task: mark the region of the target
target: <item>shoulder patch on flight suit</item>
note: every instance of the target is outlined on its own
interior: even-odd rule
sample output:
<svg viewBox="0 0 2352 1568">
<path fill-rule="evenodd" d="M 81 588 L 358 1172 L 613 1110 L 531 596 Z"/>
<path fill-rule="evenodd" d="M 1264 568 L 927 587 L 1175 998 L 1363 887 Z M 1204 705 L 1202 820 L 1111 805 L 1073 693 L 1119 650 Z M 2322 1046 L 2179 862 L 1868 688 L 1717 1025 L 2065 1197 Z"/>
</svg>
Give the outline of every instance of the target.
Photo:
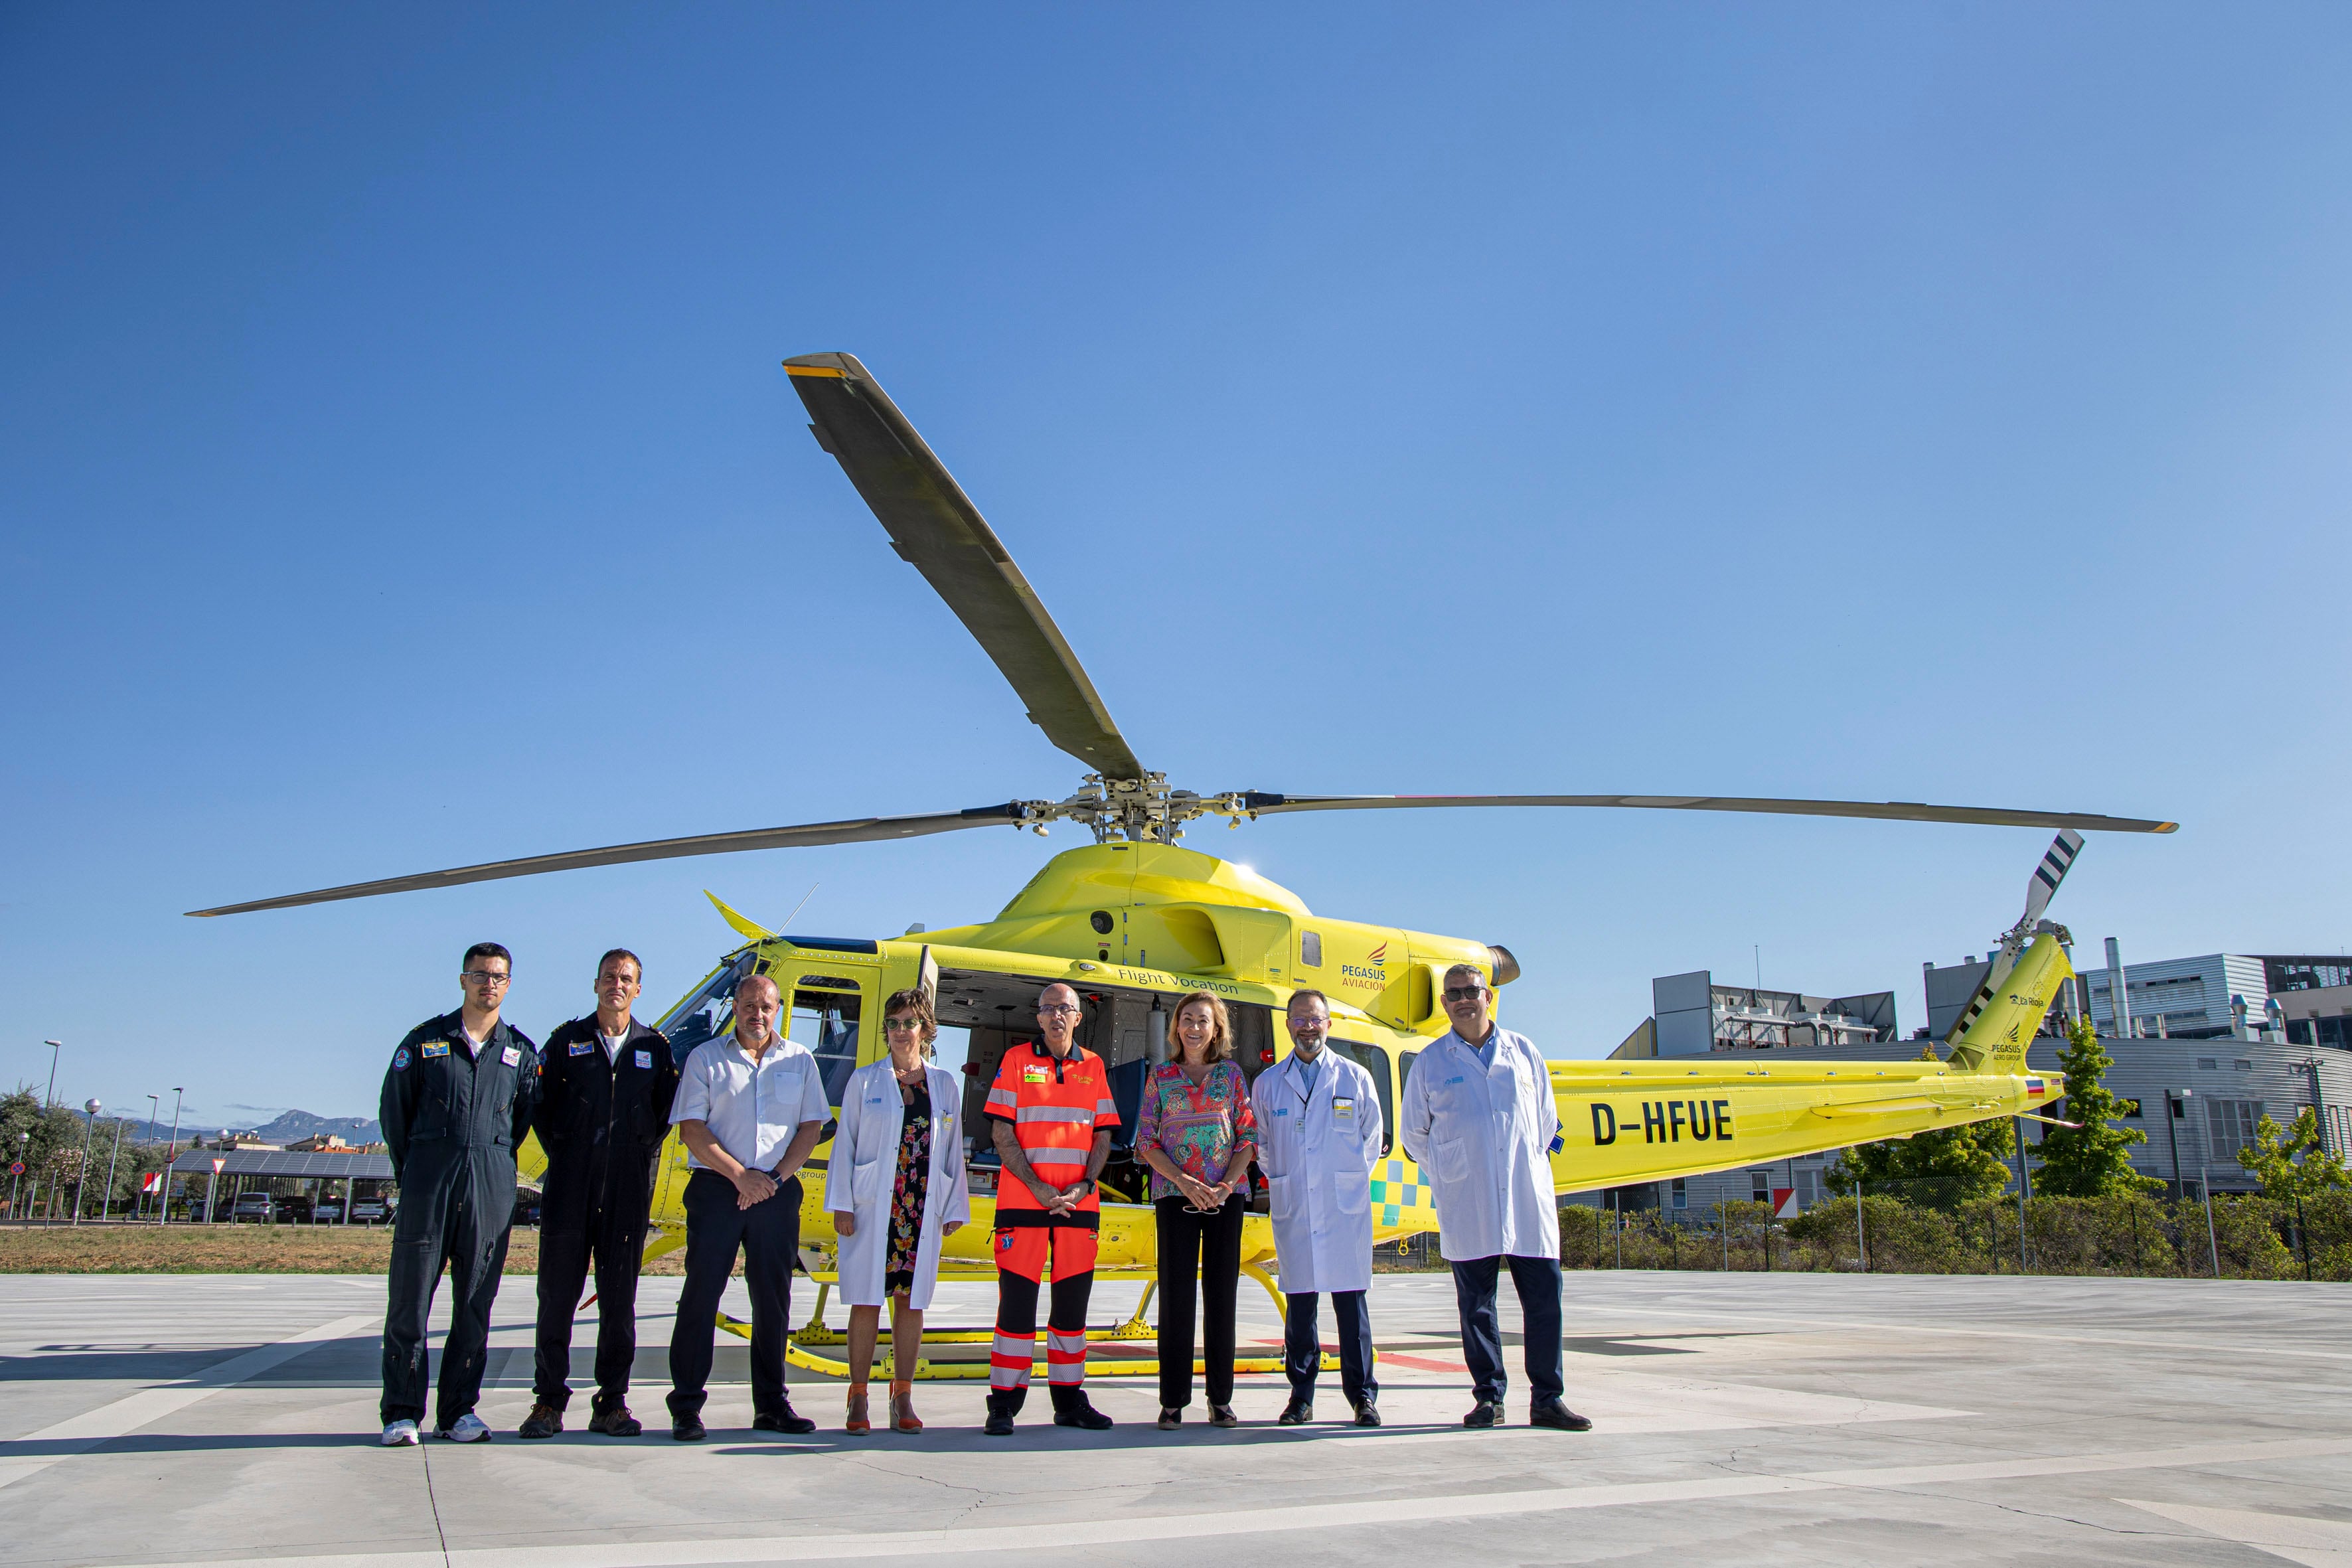
<svg viewBox="0 0 2352 1568">
<path fill-rule="evenodd" d="M 420 1055 L 426 1058 L 447 1056 L 450 1048 L 449 1042 L 446 1040 L 425 1042 L 420 1047 Z"/>
<path fill-rule="evenodd" d="M 635 1066 L 642 1069 L 649 1069 L 653 1067 L 652 1055 L 650 1049 L 638 1049 L 634 1052 Z"/>
<path fill-rule="evenodd" d="M 412 1056 L 407 1047 L 404 1045 L 396 1049 L 395 1054 L 391 1064 L 394 1070 L 397 1071 L 406 1069 L 412 1062 Z"/>
<path fill-rule="evenodd" d="M 502 1048 L 501 1058 L 503 1065 L 513 1067 L 520 1064 L 521 1057 L 521 1050 L 520 1047 L 511 1046 Z"/>
</svg>

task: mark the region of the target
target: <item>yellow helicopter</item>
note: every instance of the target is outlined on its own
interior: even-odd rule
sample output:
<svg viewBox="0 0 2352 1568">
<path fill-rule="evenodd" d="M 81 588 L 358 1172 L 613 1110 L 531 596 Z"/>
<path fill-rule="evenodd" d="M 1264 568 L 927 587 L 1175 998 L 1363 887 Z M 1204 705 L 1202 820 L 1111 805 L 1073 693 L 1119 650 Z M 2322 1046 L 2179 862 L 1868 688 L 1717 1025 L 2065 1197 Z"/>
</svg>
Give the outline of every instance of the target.
<svg viewBox="0 0 2352 1568">
<path fill-rule="evenodd" d="M 891 538 L 983 647 L 1053 744 L 1090 767 L 1076 794 L 921 816 L 856 819 L 661 840 L 478 865 L 193 911 L 210 917 L 625 862 L 895 838 L 993 826 L 1085 825 L 1096 842 L 1054 856 L 991 921 L 890 939 L 795 937 L 773 933 L 711 897 L 742 942 L 660 1022 L 679 1058 L 730 1025 L 734 985 L 751 973 L 772 977 L 788 1004 L 793 1036 L 817 1055 L 835 1104 L 850 1072 L 882 1053 L 877 1009 L 892 991 L 917 986 L 931 995 L 941 1026 L 966 1035 L 964 1126 L 984 1126 L 978 1108 L 1004 1050 L 1031 1037 L 1030 1014 L 1045 984 L 1069 983 L 1085 1001 L 1080 1043 L 1105 1058 L 1128 1127 L 1150 1065 L 1166 1058 L 1169 1011 L 1182 994 L 1206 988 L 1226 1000 L 1244 1070 L 1254 1077 L 1289 1048 L 1275 1020 L 1294 991 L 1313 986 L 1330 997 L 1333 1046 L 1371 1071 L 1391 1145 L 1370 1183 L 1376 1236 L 1382 1243 L 1438 1227 L 1427 1187 L 1394 1140 L 1395 1107 L 1418 1052 L 1450 1027 L 1435 999 L 1448 966 L 1471 963 L 1500 989 L 1521 973 L 1508 949 L 1481 942 L 1315 915 L 1297 895 L 1244 868 L 1180 846 L 1185 825 L 1212 815 L 1232 823 L 1299 811 L 1530 806 L 1727 811 L 2055 827 L 2062 831 L 2030 883 L 2028 905 L 1938 1061 L 1790 1063 L 1748 1057 L 1552 1062 L 1562 1131 L 1551 1161 L 1560 1194 L 1704 1173 L 1995 1117 L 2033 1113 L 2063 1093 L 2057 1076 L 2027 1074 L 2023 1054 L 2071 971 L 2063 930 L 2040 917 L 2088 830 L 2171 833 L 2175 823 L 2080 814 L 1891 803 L 1688 796 L 1198 795 L 1142 766 L 1033 588 L 962 489 L 864 366 L 845 353 L 785 361 L 820 447 L 835 458 Z M 1139 1163 L 1122 1147 L 1105 1173 L 1104 1203 L 1098 1274 L 1150 1279 L 1155 1235 Z M 992 1151 L 974 1147 L 972 1222 L 946 1244 L 942 1272 L 990 1279 Z M 663 1149 L 647 1260 L 683 1245 L 685 1152 L 674 1136 Z M 801 1236 L 821 1283 L 835 1238 L 816 1183 L 807 1183 Z M 1270 1222 L 1255 1213 L 1244 1228 L 1244 1268 L 1277 1299 Z M 794 1337 L 793 1360 L 814 1371 L 841 1370 L 812 1349 L 840 1338 L 823 1325 L 824 1290 L 814 1317 Z M 1090 1338 L 1146 1339 L 1150 1284 L 1129 1319 Z M 984 1377 L 985 1363 L 941 1361 L 917 1374 Z M 1090 1369 L 1110 1374 L 1151 1372 L 1150 1359 L 1119 1357 Z M 986 1339 L 986 1331 L 935 1330 L 928 1345 Z M 527 1181 L 545 1169 L 534 1140 L 520 1160 Z"/>
</svg>

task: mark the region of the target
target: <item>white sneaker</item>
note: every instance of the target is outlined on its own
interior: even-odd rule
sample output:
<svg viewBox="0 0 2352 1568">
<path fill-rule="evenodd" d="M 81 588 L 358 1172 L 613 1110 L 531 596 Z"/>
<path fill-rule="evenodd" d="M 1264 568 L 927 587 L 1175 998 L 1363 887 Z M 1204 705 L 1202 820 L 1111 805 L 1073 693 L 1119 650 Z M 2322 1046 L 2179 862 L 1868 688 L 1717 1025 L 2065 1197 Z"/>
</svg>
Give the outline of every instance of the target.
<svg viewBox="0 0 2352 1568">
<path fill-rule="evenodd" d="M 380 1441 L 382 1446 L 389 1447 L 418 1445 L 421 1440 L 418 1423 L 413 1420 L 403 1419 L 390 1423 L 383 1428 Z"/>
<path fill-rule="evenodd" d="M 492 1432 L 475 1414 L 469 1412 L 460 1417 L 451 1426 L 439 1431 L 438 1436 L 452 1442 L 471 1443 L 491 1440 Z"/>
</svg>

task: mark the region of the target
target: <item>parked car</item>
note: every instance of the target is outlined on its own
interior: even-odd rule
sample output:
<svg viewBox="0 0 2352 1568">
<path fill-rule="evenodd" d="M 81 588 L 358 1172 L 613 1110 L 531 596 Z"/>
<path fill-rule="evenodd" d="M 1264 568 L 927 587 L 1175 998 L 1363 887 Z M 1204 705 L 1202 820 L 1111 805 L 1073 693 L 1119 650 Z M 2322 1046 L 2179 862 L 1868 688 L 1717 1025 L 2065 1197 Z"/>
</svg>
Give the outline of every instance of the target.
<svg viewBox="0 0 2352 1568">
<path fill-rule="evenodd" d="M 351 1205 L 351 1221 L 356 1224 L 381 1224 L 389 1222 L 393 1215 L 393 1206 L 384 1197 L 362 1195 L 355 1198 Z"/>
<path fill-rule="evenodd" d="M 526 1191 L 519 1192 L 513 1212 L 512 1223 L 517 1226 L 536 1226 L 540 1223 L 541 1201 L 539 1194 Z"/>
<path fill-rule="evenodd" d="M 275 1205 L 268 1193 L 248 1192 L 238 1195 L 227 1210 L 227 1218 L 232 1223 L 252 1221 L 269 1223 L 276 1218 Z"/>
<path fill-rule="evenodd" d="M 306 1194 L 289 1194 L 275 1197 L 276 1217 L 280 1223 L 307 1223 L 312 1217 L 312 1199 Z"/>
<path fill-rule="evenodd" d="M 339 1197 L 328 1197 L 317 1201 L 313 1207 L 311 1218 L 312 1223 L 341 1223 L 343 1216 L 343 1200 Z"/>
</svg>

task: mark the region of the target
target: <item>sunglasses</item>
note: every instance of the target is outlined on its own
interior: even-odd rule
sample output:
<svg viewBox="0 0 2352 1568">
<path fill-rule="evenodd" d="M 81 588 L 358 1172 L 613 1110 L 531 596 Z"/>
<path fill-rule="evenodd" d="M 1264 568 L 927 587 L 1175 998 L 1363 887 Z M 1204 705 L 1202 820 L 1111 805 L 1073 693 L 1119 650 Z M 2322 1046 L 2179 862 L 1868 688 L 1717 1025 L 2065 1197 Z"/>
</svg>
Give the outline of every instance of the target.
<svg viewBox="0 0 2352 1568">
<path fill-rule="evenodd" d="M 1449 1004 L 1475 1000 L 1486 994 L 1486 988 L 1483 985 L 1446 987 L 1443 992 L 1444 1000 Z"/>
</svg>

